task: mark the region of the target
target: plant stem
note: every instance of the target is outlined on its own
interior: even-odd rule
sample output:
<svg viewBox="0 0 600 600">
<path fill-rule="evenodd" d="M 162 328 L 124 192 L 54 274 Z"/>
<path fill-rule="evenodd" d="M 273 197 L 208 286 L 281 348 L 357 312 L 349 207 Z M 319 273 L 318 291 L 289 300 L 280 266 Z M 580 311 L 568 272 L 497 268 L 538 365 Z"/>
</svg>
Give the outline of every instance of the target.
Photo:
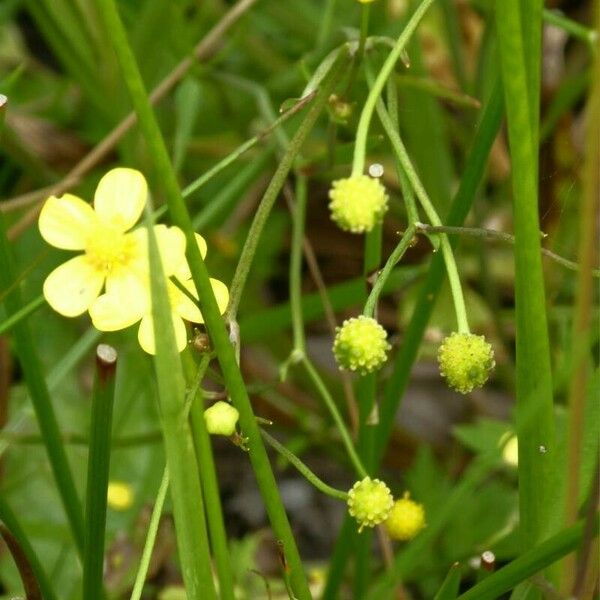
<svg viewBox="0 0 600 600">
<path fill-rule="evenodd" d="M 185 404 L 186 388 L 182 365 L 176 346 L 171 309 L 167 288 L 167 284 L 151 219 L 150 207 L 146 207 L 148 231 L 151 303 L 156 349 L 154 360 L 166 457 L 171 483 L 171 492 L 178 550 L 186 592 L 193 598 L 216 599 L 205 520 L 204 501 L 197 473 L 197 467 Z"/>
<path fill-rule="evenodd" d="M 302 564 L 261 437 L 237 361 L 235 351 L 231 343 L 218 307 L 207 270 L 195 240 L 194 230 L 161 134 L 146 93 L 142 80 L 113 0 L 97 0 L 102 12 L 119 57 L 124 76 L 149 152 L 149 156 L 161 181 L 173 222 L 183 230 L 186 236 L 186 253 L 195 286 L 198 292 L 200 308 L 217 354 L 229 393 L 240 414 L 240 425 L 247 439 L 250 458 L 275 536 L 281 540 L 294 592 L 300 600 L 308 600 L 311 596 Z M 182 493 L 187 494 L 187 490 L 175 488 L 176 476 L 169 462 L 174 500 Z M 166 377 L 165 388 L 173 373 L 159 373 L 159 387 L 161 383 L 160 375 Z M 313 112 L 320 99 L 323 105 L 325 100 L 318 95 L 312 108 Z M 168 310 L 168 301 L 163 293 L 164 309 Z M 187 434 L 187 424 L 183 431 Z M 202 560 L 196 555 L 196 561 Z M 180 385 L 178 376 L 176 384 Z M 158 284 L 166 283 L 158 280 Z M 181 441 L 186 442 L 187 436 Z"/>
<path fill-rule="evenodd" d="M 363 173 L 364 169 L 367 136 L 371 119 L 375 108 L 376 102 L 380 95 L 387 80 L 391 74 L 398 59 L 425 13 L 434 0 L 423 0 L 409 20 L 383 65 L 370 91 L 361 113 L 357 130 L 352 170 L 352 175 L 359 175 Z"/>
<path fill-rule="evenodd" d="M 348 494 L 345 492 L 334 488 L 325 483 L 318 477 L 295 455 L 286 448 L 276 439 L 263 429 L 261 429 L 261 434 L 271 447 L 272 447 L 285 458 L 317 489 L 330 497 L 347 502 Z"/>
<path fill-rule="evenodd" d="M 204 415 L 204 401 L 202 389 L 200 384 L 210 361 L 210 355 L 205 353 L 197 369 L 189 350 L 186 349 L 182 358 L 188 387 L 195 385 L 197 390 L 190 399 L 191 403 L 190 414 L 191 428 L 199 474 L 205 501 L 205 507 L 212 550 L 214 556 L 219 584 L 219 598 L 226 600 L 235 600 L 234 587 L 235 579 L 230 560 L 218 482 L 210 437 L 207 430 Z"/>
<path fill-rule="evenodd" d="M 134 585 L 131 595 L 130 600 L 140 600 L 153 553 L 154 545 L 158 531 L 162 512 L 169 485 L 169 474 L 166 466 L 162 478 L 159 488 L 148 526 L 148 531 Z"/>
<path fill-rule="evenodd" d="M 372 317 L 380 295 L 393 269 L 402 258 L 407 249 L 409 248 L 412 242 L 416 228 L 411 223 L 404 233 L 400 241 L 389 257 L 384 267 L 379 274 L 375 282 L 364 307 L 363 315 Z"/>
<path fill-rule="evenodd" d="M 292 211 L 293 225 L 289 274 L 290 302 L 292 314 L 293 345 L 295 350 L 305 353 L 306 349 L 303 317 L 302 312 L 302 291 L 301 286 L 304 232 L 306 215 L 307 195 L 307 185 L 306 178 L 302 175 L 297 175 L 295 195 L 296 201 Z"/>
<path fill-rule="evenodd" d="M 585 522 L 580 521 L 575 525 L 558 533 L 515 559 L 464 593 L 459 596 L 458 600 L 493 600 L 500 597 L 519 583 L 524 581 L 543 570 L 564 556 L 577 549 L 583 539 Z M 596 514 L 593 526 L 593 535 L 598 536 L 598 515 Z"/>
<path fill-rule="evenodd" d="M 226 315 L 231 320 L 235 320 L 246 280 L 252 263 L 261 234 L 276 200 L 282 188 L 297 155 L 328 100 L 339 74 L 341 64 L 346 55 L 347 50 L 344 46 L 340 51 L 334 65 L 324 79 L 315 99 L 307 115 L 290 142 L 272 179 L 260 202 L 239 259 L 230 289 L 230 300 Z"/>
<path fill-rule="evenodd" d="M 409 157 L 405 147 L 382 102 L 379 107 L 378 114 L 391 143 L 395 155 L 413 188 L 427 216 L 433 225 L 441 227 L 442 223 Z M 439 239 L 448 275 L 457 319 L 459 333 L 469 333 L 469 328 L 465 304 L 456 263 L 451 246 L 446 235 L 442 234 Z M 373 90 L 375 83 L 370 82 L 371 90 Z"/>
<path fill-rule="evenodd" d="M 542 17 L 533 11 L 524 21 L 519 0 L 504 0 L 496 3 L 496 16 L 507 116 L 512 168 L 513 204 L 515 235 L 516 362 L 517 430 L 519 441 L 519 498 L 521 539 L 523 549 L 532 548 L 547 536 L 552 526 L 549 516 L 553 512 L 555 447 L 552 380 L 545 297 L 540 248 L 537 185 L 537 171 L 538 109 L 536 99 L 539 93 L 539 74 L 529 72 L 528 67 L 536 63 L 535 57 L 529 55 L 530 50 L 539 56 L 540 47 L 533 48 L 528 32 L 534 27 L 528 22 Z"/>
<path fill-rule="evenodd" d="M 416 228 L 418 232 L 431 233 L 446 233 L 452 235 L 464 235 L 482 238 L 495 239 L 515 245 L 515 238 L 513 235 L 500 231 L 482 228 L 443 226 L 433 226 L 420 223 L 416 223 Z M 579 272 L 581 268 L 579 264 L 563 257 L 545 248 L 541 248 L 542 254 L 568 269 Z M 600 269 L 596 268 L 590 268 L 590 272 L 593 277 L 600 277 Z"/>
<path fill-rule="evenodd" d="M 341 437 L 349 457 L 358 475 L 362 478 L 366 477 L 368 474 L 359 457 L 355 449 L 350 435 L 334 400 L 319 374 L 309 359 L 304 354 L 301 361 L 309 376 L 322 398 L 332 417 Z"/>
<path fill-rule="evenodd" d="M 111 445 L 112 423 L 117 356 L 116 350 L 110 346 L 101 343 L 96 349 L 96 374 L 93 394 L 88 461 L 85 524 L 86 529 L 83 566 L 83 597 L 87 600 L 99 600 L 104 597 L 103 584 L 104 553 L 106 520 L 107 498 Z"/>
</svg>

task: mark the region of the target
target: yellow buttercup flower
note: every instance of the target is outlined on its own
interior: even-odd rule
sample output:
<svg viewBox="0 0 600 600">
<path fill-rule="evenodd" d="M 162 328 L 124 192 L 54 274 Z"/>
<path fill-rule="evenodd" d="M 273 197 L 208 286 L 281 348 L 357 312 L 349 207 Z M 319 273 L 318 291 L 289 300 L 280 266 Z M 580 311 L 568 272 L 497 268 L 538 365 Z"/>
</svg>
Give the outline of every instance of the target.
<svg viewBox="0 0 600 600">
<path fill-rule="evenodd" d="M 124 306 L 143 292 L 139 276 L 147 267 L 147 250 L 144 228 L 127 233 L 138 221 L 147 201 L 148 191 L 146 180 L 139 171 L 128 168 L 115 168 L 102 177 L 95 192 L 93 207 L 81 199 L 71 194 L 49 198 L 42 208 L 38 223 L 41 235 L 51 245 L 64 250 L 78 250 L 84 253 L 70 259 L 51 272 L 44 282 L 43 289 L 44 296 L 51 307 L 64 316 L 75 317 L 87 311 L 105 286 L 107 291 L 119 298 Z"/>
<path fill-rule="evenodd" d="M 189 267 L 185 258 L 185 237 L 182 231 L 176 227 L 167 227 L 159 224 L 155 229 L 164 270 L 167 277 L 175 277 L 177 284 L 169 279 L 167 283 L 167 291 L 170 303 L 172 322 L 178 351 L 182 351 L 188 342 L 185 321 L 196 323 L 203 323 L 204 319 L 197 305 L 191 297 L 198 299 L 198 295 L 190 275 Z M 142 279 L 143 283 L 142 293 L 133 301 L 124 306 L 120 297 L 108 292 L 97 299 L 90 308 L 90 316 L 95 327 L 102 331 L 113 331 L 127 327 L 139 321 L 138 340 L 142 348 L 151 355 L 156 353 L 154 330 L 151 306 L 150 279 L 146 273 Z M 218 279 L 210 279 L 221 314 L 225 312 L 229 299 L 228 287 Z M 196 233 L 196 242 L 204 259 L 207 252 L 206 241 Z M 187 290 L 187 295 L 179 286 Z"/>
</svg>

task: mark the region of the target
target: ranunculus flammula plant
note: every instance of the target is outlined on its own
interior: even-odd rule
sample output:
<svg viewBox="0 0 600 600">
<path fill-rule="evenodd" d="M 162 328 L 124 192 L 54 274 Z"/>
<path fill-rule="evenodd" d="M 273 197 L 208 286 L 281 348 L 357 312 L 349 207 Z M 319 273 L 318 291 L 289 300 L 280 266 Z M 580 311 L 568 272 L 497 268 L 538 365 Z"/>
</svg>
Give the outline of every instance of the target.
<svg viewBox="0 0 600 600">
<path fill-rule="evenodd" d="M 64 316 L 75 317 L 89 311 L 94 326 L 101 331 L 114 331 L 126 328 L 140 321 L 138 339 L 143 349 L 150 353 L 155 353 L 154 333 L 152 324 L 147 230 L 144 226 L 131 230 L 139 220 L 148 199 L 148 186 L 141 172 L 129 168 L 114 168 L 101 178 L 95 193 L 93 207 L 83 200 L 71 194 L 49 198 L 43 206 L 39 219 L 40 234 L 48 243 L 60 249 L 82 251 L 82 253 L 66 261 L 49 274 L 43 286 L 43 293 L 50 306 Z M 154 230 L 158 243 L 165 277 L 177 279 L 192 297 L 198 298 L 185 258 L 185 236 L 179 228 L 156 225 Z M 183 319 L 197 323 L 204 322 L 199 307 L 172 281 L 168 281 L 168 290 L 178 351 L 182 351 L 188 341 Z M 211 279 L 220 310 L 224 312 L 228 302 L 228 289 L 221 281 Z M 204 239 L 197 234 L 197 241 L 204 258 L 207 248 Z"/>
</svg>

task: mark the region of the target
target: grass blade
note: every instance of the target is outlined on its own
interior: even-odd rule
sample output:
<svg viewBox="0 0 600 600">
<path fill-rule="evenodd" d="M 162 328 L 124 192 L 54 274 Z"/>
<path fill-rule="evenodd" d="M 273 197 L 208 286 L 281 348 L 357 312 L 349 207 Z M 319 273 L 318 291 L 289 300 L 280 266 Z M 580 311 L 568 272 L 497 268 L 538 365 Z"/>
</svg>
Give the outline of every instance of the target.
<svg viewBox="0 0 600 600">
<path fill-rule="evenodd" d="M 522 548 L 531 548 L 548 534 L 548 525 L 553 503 L 553 469 L 555 445 L 551 369 L 539 230 L 537 187 L 537 112 L 530 102 L 529 109 L 522 99 L 530 96 L 532 85 L 539 80 L 533 75 L 529 78 L 526 57 L 533 49 L 523 41 L 531 25 L 522 28 L 518 0 L 496 2 L 496 16 L 507 116 L 512 165 L 514 227 L 516 244 L 515 249 L 516 359 L 517 430 L 519 441 L 519 501 Z"/>
<path fill-rule="evenodd" d="M 455 600 L 458 596 L 460 581 L 461 578 L 460 563 L 457 562 L 452 565 L 442 585 L 433 600 Z"/>
<path fill-rule="evenodd" d="M 101 343 L 96 350 L 96 375 L 92 400 L 92 410 L 90 431 L 85 522 L 85 539 L 83 569 L 83 597 L 87 600 L 98 600 L 103 598 L 103 575 L 108 483 L 111 447 L 112 419 L 117 358 L 116 349 Z"/>
</svg>

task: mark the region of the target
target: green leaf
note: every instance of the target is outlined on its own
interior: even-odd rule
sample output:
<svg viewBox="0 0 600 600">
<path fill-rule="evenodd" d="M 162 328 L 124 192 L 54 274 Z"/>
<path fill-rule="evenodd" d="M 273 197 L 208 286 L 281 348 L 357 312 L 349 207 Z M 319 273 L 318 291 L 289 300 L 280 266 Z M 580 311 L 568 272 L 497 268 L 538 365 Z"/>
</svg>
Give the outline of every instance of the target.
<svg viewBox="0 0 600 600">
<path fill-rule="evenodd" d="M 458 596 L 461 577 L 461 568 L 460 563 L 457 562 L 452 565 L 443 583 L 435 597 L 434 600 L 455 600 Z"/>
</svg>

